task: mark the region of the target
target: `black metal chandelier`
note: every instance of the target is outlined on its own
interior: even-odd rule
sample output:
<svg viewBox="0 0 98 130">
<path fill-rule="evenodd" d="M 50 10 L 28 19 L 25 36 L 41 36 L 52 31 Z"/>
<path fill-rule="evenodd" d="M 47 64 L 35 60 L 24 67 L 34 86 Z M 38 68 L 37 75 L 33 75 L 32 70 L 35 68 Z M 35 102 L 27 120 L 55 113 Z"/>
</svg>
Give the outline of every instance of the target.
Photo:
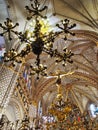
<svg viewBox="0 0 98 130">
<path fill-rule="evenodd" d="M 31 37 L 34 40 L 31 40 L 28 36 L 27 31 L 23 32 L 19 32 L 14 30 L 16 26 L 19 26 L 19 24 L 17 23 L 14 25 L 11 19 L 7 18 L 5 22 L 4 21 L 4 25 L 0 23 L 0 26 L 3 30 L 2 34 L 1 32 L 0 35 L 3 36 L 4 34 L 8 34 L 8 39 L 11 40 L 12 40 L 11 34 L 14 33 L 20 40 L 20 42 L 25 43 L 26 43 L 26 47 L 18 53 L 14 48 L 13 50 L 13 48 L 4 54 L 4 62 L 9 62 L 9 61 L 13 63 L 14 65 L 15 61 L 17 63 L 21 63 L 23 58 L 31 52 L 33 52 L 36 56 L 35 67 L 31 65 L 32 74 L 37 74 L 37 78 L 39 78 L 40 75 L 45 76 L 47 75 L 46 69 L 47 69 L 46 65 L 41 64 L 41 60 L 40 57 L 43 52 L 47 53 L 51 58 L 54 57 L 56 58 L 55 62 L 59 63 L 60 61 L 64 67 L 66 62 L 72 63 L 73 62 L 71 58 L 73 55 L 73 53 L 72 52 L 67 50 L 67 48 L 63 48 L 63 53 L 59 52 L 58 50 L 53 48 L 53 44 L 56 37 L 57 37 L 61 34 L 64 33 L 64 40 L 67 40 L 66 34 L 70 34 L 74 36 L 75 34 L 70 30 L 76 26 L 76 24 L 70 25 L 70 21 L 67 19 L 63 19 L 65 20 L 60 21 L 60 23 L 56 24 L 56 27 L 59 28 L 59 31 L 55 32 L 52 31 L 47 34 L 43 34 L 41 31 L 42 26 L 40 22 L 40 19 L 47 19 L 47 16 L 43 16 L 43 12 L 48 8 L 47 6 L 43 6 L 42 8 L 41 4 L 37 1 L 39 0 L 33 0 L 35 1 L 30 0 L 31 2 L 31 7 L 27 6 L 25 7 L 28 12 L 28 15 L 27 20 L 35 19 L 35 26 L 32 34 Z"/>
</svg>

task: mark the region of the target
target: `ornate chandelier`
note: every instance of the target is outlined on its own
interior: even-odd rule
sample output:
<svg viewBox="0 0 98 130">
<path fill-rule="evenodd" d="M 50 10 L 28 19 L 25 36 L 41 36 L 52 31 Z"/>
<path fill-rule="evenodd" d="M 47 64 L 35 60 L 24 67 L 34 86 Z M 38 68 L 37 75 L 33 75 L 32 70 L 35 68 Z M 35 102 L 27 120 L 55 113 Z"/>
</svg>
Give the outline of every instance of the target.
<svg viewBox="0 0 98 130">
<path fill-rule="evenodd" d="M 61 23 L 56 24 L 56 28 L 60 29 L 58 30 L 60 31 L 51 31 L 47 33 L 43 33 L 42 30 L 43 25 L 40 23 L 41 19 L 47 19 L 47 16 L 44 16 L 43 13 L 49 7 L 45 6 L 42 7 L 38 0 L 33 0 L 35 1 L 29 0 L 32 2 L 31 7 L 27 6 L 25 7 L 28 12 L 28 15 L 27 20 L 35 19 L 35 25 L 33 29 L 33 32 L 31 33 L 26 30 L 23 34 L 23 32 L 19 32 L 14 30 L 18 25 L 19 27 L 19 23 L 17 23 L 14 25 L 11 19 L 7 18 L 5 22 L 4 21 L 4 25 L 0 23 L 0 26 L 3 30 L 2 34 L 1 32 L 0 35 L 2 36 L 6 34 L 8 35 L 8 38 L 11 42 L 12 38 L 11 35 L 12 33 L 16 35 L 20 41 L 20 42 L 25 44 L 25 48 L 19 52 L 18 52 L 13 48 L 5 53 L 4 56 L 4 62 L 9 62 L 9 60 L 12 64 L 13 65 L 16 63 L 22 63 L 23 59 L 23 57 L 25 57 L 31 52 L 33 52 L 36 56 L 35 66 L 33 66 L 31 65 L 32 74 L 37 74 L 37 78 L 39 78 L 40 75 L 45 76 L 47 75 L 46 68 L 47 70 L 47 66 L 42 64 L 41 65 L 41 61 L 40 57 L 42 53 L 46 53 L 47 54 L 52 58 L 56 58 L 55 62 L 57 63 L 61 62 L 64 67 L 66 62 L 72 63 L 73 62 L 71 58 L 73 55 L 74 54 L 65 47 L 63 49 L 63 53 L 58 51 L 58 50 L 53 48 L 53 44 L 55 40 L 59 35 L 63 34 L 63 38 L 66 42 L 67 38 L 66 34 L 75 35 L 72 31 L 70 30 L 76 26 L 76 24 L 70 25 L 70 22 L 67 18 L 59 22 Z"/>
</svg>

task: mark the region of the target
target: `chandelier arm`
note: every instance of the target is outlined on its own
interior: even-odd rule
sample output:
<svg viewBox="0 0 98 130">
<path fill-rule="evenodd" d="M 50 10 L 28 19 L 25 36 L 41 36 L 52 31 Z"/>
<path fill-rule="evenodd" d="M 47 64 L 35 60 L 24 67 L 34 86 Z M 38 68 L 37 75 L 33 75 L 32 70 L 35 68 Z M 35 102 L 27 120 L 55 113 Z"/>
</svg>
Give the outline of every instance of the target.
<svg viewBox="0 0 98 130">
<path fill-rule="evenodd" d="M 2 31 L 4 32 L 0 34 L 2 36 L 6 33 L 8 33 L 8 36 L 9 40 L 12 40 L 11 36 L 11 32 L 14 32 L 16 34 L 13 29 L 17 26 L 19 26 L 19 24 L 17 22 L 14 26 L 11 19 L 7 18 L 6 21 L 4 21 L 5 26 L 3 26 L 0 22 L 0 26 L 3 30 L 7 30 L 6 31 Z"/>
<path fill-rule="evenodd" d="M 46 35 L 42 38 L 47 38 L 47 39 L 44 43 L 44 45 L 48 45 L 46 44 L 51 43 L 52 45 L 51 49 L 52 47 L 53 49 L 53 43 L 51 42 L 55 42 L 54 41 L 57 37 L 58 36 L 64 32 L 62 31 L 58 31 L 60 32 L 51 32 L 47 35 Z M 44 48 L 45 48 L 45 47 L 44 46 Z"/>
<path fill-rule="evenodd" d="M 48 54 L 52 57 L 53 56 L 53 52 L 52 49 L 50 49 L 48 50 L 47 48 L 43 47 L 43 52 L 47 53 Z"/>
<path fill-rule="evenodd" d="M 10 29 L 13 29 L 18 26 L 20 25 L 17 23 Z"/>
<path fill-rule="evenodd" d="M 32 41 L 26 37 L 25 33 L 23 34 L 22 32 L 18 32 L 13 30 L 11 31 L 17 35 L 17 37 L 22 41 L 20 42 L 24 42 L 27 43 L 32 44 Z"/>
<path fill-rule="evenodd" d="M 6 31 L 2 33 L 0 33 L 1 37 L 2 36 L 6 33 L 8 32 Z"/>
<path fill-rule="evenodd" d="M 20 36 L 18 37 L 22 43 L 23 42 L 30 44 L 33 42 L 23 37 Z"/>
<path fill-rule="evenodd" d="M 26 10 L 30 12 L 29 13 L 33 12 L 33 10 L 28 7 L 30 6 L 25 6 Z"/>
<path fill-rule="evenodd" d="M 36 9 L 32 3 L 31 6 L 33 9 L 35 9 Z M 33 10 L 33 11 L 34 11 L 34 10 Z"/>
<path fill-rule="evenodd" d="M 0 23 L 0 27 L 5 30 L 7 30 L 7 28 Z"/>
<path fill-rule="evenodd" d="M 64 20 L 61 20 L 61 25 L 62 23 L 63 27 L 59 24 L 56 24 L 56 26 L 62 30 L 64 30 L 62 31 L 66 33 L 64 34 L 70 33 L 68 34 L 75 35 L 75 34 L 70 31 L 70 30 L 76 26 L 76 24 L 75 24 L 68 26 L 69 24 L 69 20 L 67 19 Z"/>
<path fill-rule="evenodd" d="M 10 59 L 4 59 L 5 62 L 12 61 L 15 60 L 16 57 L 19 57 L 19 54 L 16 55 L 12 57 L 10 57 Z M 5 58 L 7 58 L 5 57 Z M 9 57 L 8 58 L 9 58 Z"/>
<path fill-rule="evenodd" d="M 68 27 L 69 30 L 75 27 L 76 26 L 75 22 L 74 24 Z"/>
<path fill-rule="evenodd" d="M 41 12 L 47 9 L 49 7 L 45 6 L 43 8 L 39 10 Z"/>
<path fill-rule="evenodd" d="M 28 6 L 25 6 L 26 10 L 29 11 L 30 14 L 33 13 L 31 17 L 27 18 L 29 20 L 32 18 L 32 16 L 36 15 L 35 16 L 40 16 L 41 18 L 46 18 L 46 16 L 41 15 L 41 12 L 44 11 L 45 9 L 47 9 L 47 6 L 44 6 L 42 9 L 39 9 L 39 6 L 40 6 L 39 2 L 35 0 L 34 2 L 34 5 L 32 3 L 31 6 L 33 9 L 30 9 Z M 34 6 L 36 6 L 34 7 Z"/>
<path fill-rule="evenodd" d="M 56 62 L 60 62 L 64 61 L 64 65 L 66 62 L 73 63 L 73 60 L 70 59 L 73 55 L 72 51 L 71 53 L 70 51 L 68 55 L 68 52 L 63 53 L 63 54 L 57 51 L 57 49 L 53 50 L 54 49 L 50 49 L 48 50 L 47 48 L 43 48 L 43 51 L 50 55 L 52 57 L 58 58 L 56 60 Z"/>
<path fill-rule="evenodd" d="M 5 62 L 10 61 L 14 61 L 14 60 L 19 63 L 22 62 L 20 60 L 18 61 L 19 58 L 21 58 L 21 59 L 27 55 L 29 52 L 30 54 L 31 49 L 29 45 L 27 45 L 25 49 L 26 50 L 23 50 L 19 53 L 17 55 L 17 51 L 16 53 L 14 49 L 13 49 L 8 52 L 8 56 L 6 53 L 5 56 L 4 62 L 5 60 Z M 9 53 L 11 56 L 9 58 Z"/>
<path fill-rule="evenodd" d="M 40 4 L 39 4 L 38 0 L 36 0 L 34 1 L 35 7 L 39 7 Z"/>
</svg>

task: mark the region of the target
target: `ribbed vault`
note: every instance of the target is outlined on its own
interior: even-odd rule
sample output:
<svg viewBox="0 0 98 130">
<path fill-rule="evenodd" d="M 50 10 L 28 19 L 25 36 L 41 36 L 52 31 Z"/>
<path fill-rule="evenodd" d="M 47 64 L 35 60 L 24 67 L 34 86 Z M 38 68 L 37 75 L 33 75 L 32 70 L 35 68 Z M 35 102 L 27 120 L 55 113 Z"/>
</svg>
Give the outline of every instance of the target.
<svg viewBox="0 0 98 130">
<path fill-rule="evenodd" d="M 98 90 L 98 50 L 97 46 L 98 34 L 94 32 L 90 31 L 80 30 L 75 30 L 75 37 L 70 37 L 68 38 L 68 42 L 64 43 L 63 40 L 59 39 L 56 40 L 54 44 L 54 48 L 56 44 L 59 49 L 60 49 L 65 46 L 66 46 L 70 49 L 71 49 L 74 54 L 73 59 L 73 64 L 67 64 L 65 68 L 60 68 L 62 67 L 58 64 L 55 68 L 55 65 L 54 60 L 47 59 L 45 58 L 46 56 L 44 53 L 42 57 L 41 56 L 43 63 L 47 63 L 47 66 L 50 66 L 48 70 L 48 74 L 51 75 L 54 73 L 59 69 L 65 73 L 73 71 L 75 73 L 67 75 L 63 77 L 62 78 L 62 85 L 64 92 L 64 96 L 67 97 L 67 96 L 81 108 L 79 109 L 83 112 L 85 109 L 88 102 L 91 101 L 95 103 L 98 103 L 98 98 L 97 94 Z M 35 79 L 32 84 L 33 88 L 33 93 L 32 100 L 36 101 L 37 103 L 40 99 L 44 98 L 46 101 L 47 106 L 50 104 L 57 92 L 57 89 L 55 84 L 56 80 L 56 78 L 40 78 L 38 81 Z M 33 65 L 34 60 L 32 59 L 33 55 L 31 53 L 27 58 L 27 62 L 26 64 L 28 65 L 32 63 Z M 33 75 L 32 78 L 33 79 L 34 79 Z M 48 98 L 47 96 L 48 93 Z M 45 98 L 46 96 L 46 100 Z"/>
<path fill-rule="evenodd" d="M 53 4 L 53 8 L 48 11 L 55 13 L 58 18 L 62 19 L 62 16 L 66 18 L 68 18 L 77 24 L 76 30 L 72 31 L 75 32 L 75 36 L 73 37 L 68 36 L 68 40 L 65 44 L 64 40 L 57 38 L 54 44 L 54 49 L 56 45 L 58 49 L 61 50 L 61 48 L 65 46 L 69 49 L 71 49 L 74 54 L 73 58 L 73 62 L 74 61 L 72 65 L 68 64 L 67 64 L 65 68 L 63 68 L 58 64 L 56 67 L 53 59 L 50 59 L 52 60 L 46 58 L 46 54 L 41 55 L 42 62 L 43 64 L 47 64 L 48 68 L 48 74 L 51 75 L 57 70 L 60 69 L 65 73 L 71 71 L 75 72 L 73 74 L 62 77 L 62 81 L 63 93 L 66 99 L 67 96 L 81 108 L 79 109 L 83 112 L 85 109 L 87 104 L 91 101 L 95 103 L 97 103 L 98 97 L 97 95 L 98 91 L 98 34 L 93 31 L 97 31 L 98 27 L 98 10 L 97 8 L 98 4 L 98 0 L 51 0 L 51 4 Z M 43 98 L 44 104 L 47 108 L 50 103 L 51 103 L 55 96 L 57 92 L 56 90 L 57 90 L 55 83 L 56 82 L 56 78 L 40 78 L 37 82 L 36 77 L 32 76 L 32 99 L 30 100 L 33 100 L 37 102 Z M 25 5 L 29 5 L 27 0 L 24 0 L 23 4 L 20 0 L 7 0 L 7 1 L 5 5 L 4 1 L 0 0 L 0 7 L 4 8 L 0 8 L 1 12 L 0 13 L 1 21 L 5 19 L 7 17 L 11 17 L 14 22 L 18 21 L 20 25 L 21 26 L 17 29 L 23 30 L 22 31 L 26 29 L 27 22 L 25 19 L 27 14 L 24 10 Z M 26 63 L 22 65 L 30 66 L 29 65 L 34 63 L 34 57 L 35 57 L 31 52 L 26 58 Z M 17 47 L 20 51 L 23 47 L 24 48 L 23 44 L 18 44 L 18 42 L 14 42 L 12 46 L 15 48 Z M 6 4 L 11 5 L 9 6 L 11 7 L 7 9 L 6 10 L 7 6 Z M 44 3 L 48 4 L 47 0 L 44 0 Z M 52 14 L 50 18 L 52 18 Z M 6 11 L 1 11 L 4 10 Z M 53 25 L 54 27 L 54 22 Z M 86 29 L 88 30 L 83 30 Z"/>
</svg>

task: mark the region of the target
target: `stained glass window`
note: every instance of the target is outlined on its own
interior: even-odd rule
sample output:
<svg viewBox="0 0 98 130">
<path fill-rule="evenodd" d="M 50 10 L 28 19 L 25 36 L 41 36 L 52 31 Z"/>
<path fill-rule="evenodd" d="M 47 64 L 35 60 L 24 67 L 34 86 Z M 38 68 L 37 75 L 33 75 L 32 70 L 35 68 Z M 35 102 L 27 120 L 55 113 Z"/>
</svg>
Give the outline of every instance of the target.
<svg viewBox="0 0 98 130">
<path fill-rule="evenodd" d="M 98 107 L 94 104 L 90 104 L 90 112 L 92 117 L 95 118 L 98 113 Z"/>
<path fill-rule="evenodd" d="M 0 63 L 3 59 L 3 58 L 5 51 L 5 41 L 3 37 L 0 37 Z"/>
<path fill-rule="evenodd" d="M 30 74 L 30 72 L 29 68 L 25 67 L 24 66 L 23 77 L 25 81 L 25 83 L 30 93 L 31 89 L 31 86 L 32 82 Z"/>
</svg>

